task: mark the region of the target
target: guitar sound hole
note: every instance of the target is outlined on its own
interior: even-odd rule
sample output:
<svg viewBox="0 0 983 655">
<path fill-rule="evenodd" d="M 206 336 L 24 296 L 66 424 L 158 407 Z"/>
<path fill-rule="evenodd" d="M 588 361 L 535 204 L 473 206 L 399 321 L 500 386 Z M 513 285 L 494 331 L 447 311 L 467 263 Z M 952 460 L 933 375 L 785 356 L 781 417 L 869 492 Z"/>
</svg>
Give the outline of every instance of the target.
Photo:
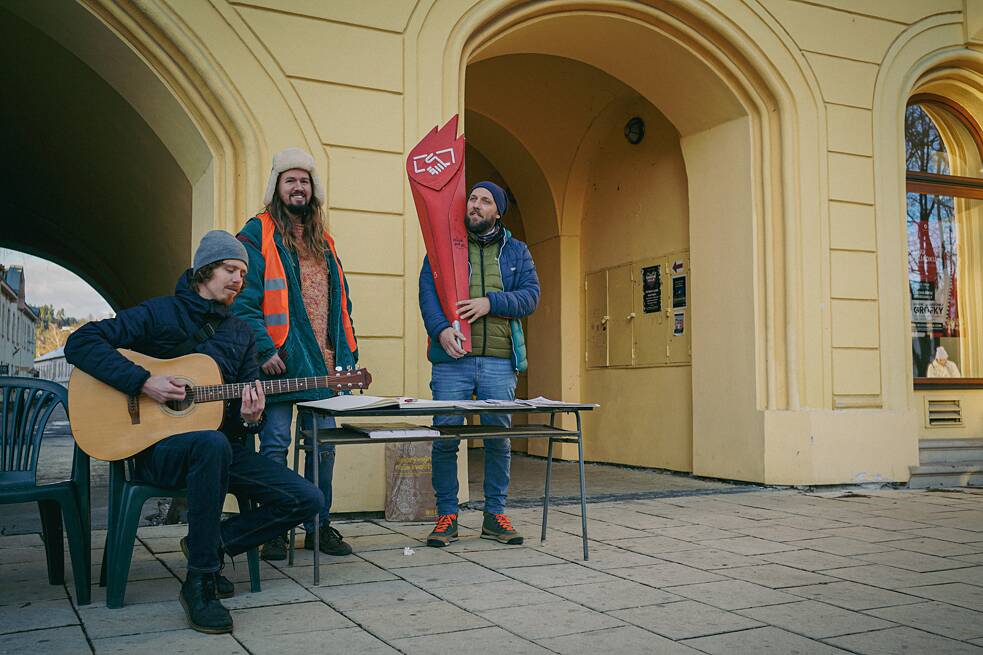
<svg viewBox="0 0 983 655">
<path fill-rule="evenodd" d="M 165 403 L 166 407 L 175 412 L 182 412 L 190 408 L 193 403 L 191 396 L 191 387 L 185 384 L 185 398 L 182 400 L 170 400 Z"/>
</svg>

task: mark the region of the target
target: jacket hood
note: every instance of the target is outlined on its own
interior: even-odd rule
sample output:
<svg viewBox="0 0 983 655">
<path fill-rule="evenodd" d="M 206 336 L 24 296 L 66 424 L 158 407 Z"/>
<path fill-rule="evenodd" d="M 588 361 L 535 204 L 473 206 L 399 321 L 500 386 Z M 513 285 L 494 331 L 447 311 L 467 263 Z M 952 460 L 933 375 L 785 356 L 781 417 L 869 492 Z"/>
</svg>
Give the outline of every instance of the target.
<svg viewBox="0 0 983 655">
<path fill-rule="evenodd" d="M 191 319 L 197 323 L 202 323 L 213 317 L 221 319 L 229 316 L 230 310 L 228 306 L 202 297 L 192 286 L 193 272 L 190 267 L 178 278 L 174 293 L 175 297 L 184 305 Z"/>
</svg>

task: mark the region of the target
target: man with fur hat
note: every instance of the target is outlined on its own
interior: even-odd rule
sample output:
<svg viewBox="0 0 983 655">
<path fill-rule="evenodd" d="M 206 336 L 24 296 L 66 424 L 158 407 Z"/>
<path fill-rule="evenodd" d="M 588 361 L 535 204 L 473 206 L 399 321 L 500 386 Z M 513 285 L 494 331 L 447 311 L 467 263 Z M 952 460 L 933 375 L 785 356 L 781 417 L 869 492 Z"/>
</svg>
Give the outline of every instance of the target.
<svg viewBox="0 0 983 655">
<path fill-rule="evenodd" d="M 311 483 L 244 446 L 245 436 L 260 430 L 265 404 L 264 392 L 258 382 L 244 387 L 241 400 L 227 403 L 221 428 L 172 435 L 135 456 L 135 476 L 158 486 L 188 489 L 188 534 L 180 543 L 189 564 L 179 597 L 192 628 L 205 633 L 231 633 L 233 626 L 231 615 L 218 599 L 234 595 L 234 585 L 221 574 L 224 554 L 236 555 L 267 541 L 318 510 L 323 496 Z M 226 383 L 254 382 L 260 377 L 253 331 L 228 311 L 241 289 L 247 269 L 246 249 L 231 234 L 215 229 L 204 236 L 194 256 L 193 266 L 179 278 L 174 295 L 155 298 L 118 313 L 115 318 L 88 323 L 71 335 L 65 346 L 66 361 L 129 396 L 144 394 L 160 403 L 185 399 L 185 385 L 173 377 L 156 375 L 127 359 L 115 349 L 125 348 L 158 358 L 171 358 L 197 351 L 215 359 Z M 224 499 L 229 492 L 259 501 L 260 507 L 220 521 Z"/>
<path fill-rule="evenodd" d="M 358 358 L 348 287 L 334 244 L 324 227 L 325 194 L 312 156 L 300 148 L 290 148 L 275 154 L 261 214 L 248 220 L 237 236 L 248 252 L 249 266 L 246 288 L 233 307 L 233 312 L 251 326 L 256 337 L 263 378 L 323 376 L 333 371 L 355 368 Z M 267 406 L 267 418 L 260 435 L 260 453 L 284 465 L 291 440 L 291 422 L 295 402 L 327 398 L 335 394 L 327 389 L 312 389 L 273 396 Z M 318 473 L 319 485 L 325 500 L 315 526 L 312 513 L 305 523 L 305 548 L 314 549 L 314 529 L 319 530 L 320 552 L 338 556 L 350 554 L 352 549 L 329 523 L 335 450 L 330 444 L 321 451 Z M 286 537 L 279 536 L 264 545 L 262 556 L 269 561 L 286 559 Z M 312 453 L 306 453 L 305 476 L 313 480 Z"/>
<path fill-rule="evenodd" d="M 428 357 L 432 364 L 431 389 L 435 400 L 499 399 L 510 400 L 515 398 L 516 373 L 526 370 L 525 344 L 520 319 L 532 313 L 538 304 L 540 287 L 534 263 L 526 244 L 512 237 L 500 220 L 509 207 L 505 190 L 488 180 L 474 185 L 467 200 L 465 220 L 469 240 L 470 299 L 458 302 L 459 317 L 471 323 L 471 348 L 469 353 L 461 347 L 464 335 L 450 324 L 441 307 L 428 258 L 424 259 L 419 281 L 419 304 L 430 342 Z M 510 473 L 510 445 L 507 439 L 484 440 L 484 516 L 481 536 L 508 544 L 520 544 L 524 541 L 504 512 Z M 457 455 L 459 440 L 439 440 L 432 444 L 432 479 L 437 505 L 437 523 L 427 540 L 429 546 L 444 547 L 457 539 L 458 490 Z M 481 415 L 481 424 L 511 426 L 511 416 L 502 414 Z M 436 425 L 458 425 L 464 422 L 462 416 L 435 417 Z"/>
</svg>

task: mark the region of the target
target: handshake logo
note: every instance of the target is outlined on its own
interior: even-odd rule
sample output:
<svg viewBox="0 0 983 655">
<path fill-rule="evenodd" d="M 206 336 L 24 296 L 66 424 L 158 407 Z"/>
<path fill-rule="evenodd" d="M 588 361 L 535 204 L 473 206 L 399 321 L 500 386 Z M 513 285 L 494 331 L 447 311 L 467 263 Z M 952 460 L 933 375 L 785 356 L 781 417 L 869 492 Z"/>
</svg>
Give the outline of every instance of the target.
<svg viewBox="0 0 983 655">
<path fill-rule="evenodd" d="M 432 176 L 438 175 L 456 162 L 453 148 L 447 148 L 435 152 L 414 156 L 412 159 L 413 169 L 414 173 L 428 172 Z"/>
</svg>

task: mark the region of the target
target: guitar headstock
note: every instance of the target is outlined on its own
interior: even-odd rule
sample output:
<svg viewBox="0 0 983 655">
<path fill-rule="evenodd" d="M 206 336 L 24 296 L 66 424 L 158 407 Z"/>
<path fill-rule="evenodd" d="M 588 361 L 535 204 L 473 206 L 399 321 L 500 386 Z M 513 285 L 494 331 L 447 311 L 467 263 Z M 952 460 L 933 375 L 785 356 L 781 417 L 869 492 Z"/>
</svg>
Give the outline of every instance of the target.
<svg viewBox="0 0 983 655">
<path fill-rule="evenodd" d="M 343 371 L 336 371 L 334 375 L 329 376 L 328 388 L 338 391 L 342 391 L 363 390 L 368 388 L 372 381 L 372 377 L 366 368 L 359 368 L 359 369 Z"/>
</svg>

